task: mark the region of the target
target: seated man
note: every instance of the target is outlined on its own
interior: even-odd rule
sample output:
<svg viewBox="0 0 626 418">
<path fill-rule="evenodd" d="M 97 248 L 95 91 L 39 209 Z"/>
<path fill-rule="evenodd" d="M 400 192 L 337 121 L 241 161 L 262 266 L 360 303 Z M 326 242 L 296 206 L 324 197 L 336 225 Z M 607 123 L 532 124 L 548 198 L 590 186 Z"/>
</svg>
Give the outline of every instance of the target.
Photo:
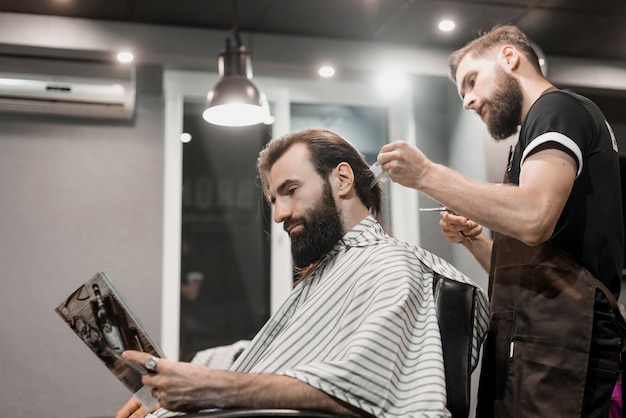
<svg viewBox="0 0 626 418">
<path fill-rule="evenodd" d="M 381 207 L 381 189 L 379 183 L 372 186 L 373 176 L 365 160 L 346 140 L 327 130 L 311 129 L 286 135 L 270 142 L 259 155 L 258 166 L 263 191 L 274 207 L 274 220 L 282 224 L 290 237 L 293 260 L 299 271 L 299 279 L 289 297 L 254 338 L 228 371 L 210 369 L 201 365 L 160 359 L 155 372 L 144 375 L 142 383 L 152 386 L 161 406 L 173 411 L 195 411 L 210 408 L 284 408 L 318 410 L 354 416 L 397 417 L 446 417 L 446 391 L 441 343 L 433 295 L 433 272 L 464 282 L 470 281 L 450 265 L 429 253 L 388 236 L 376 219 Z M 487 325 L 487 306 L 485 297 L 479 301 L 479 320 L 474 343 L 474 356 L 477 361 L 479 343 Z M 132 398 L 118 413 L 118 418 L 142 412 L 139 402 Z M 124 359 L 142 364 L 151 356 L 145 353 L 126 351 Z"/>
</svg>

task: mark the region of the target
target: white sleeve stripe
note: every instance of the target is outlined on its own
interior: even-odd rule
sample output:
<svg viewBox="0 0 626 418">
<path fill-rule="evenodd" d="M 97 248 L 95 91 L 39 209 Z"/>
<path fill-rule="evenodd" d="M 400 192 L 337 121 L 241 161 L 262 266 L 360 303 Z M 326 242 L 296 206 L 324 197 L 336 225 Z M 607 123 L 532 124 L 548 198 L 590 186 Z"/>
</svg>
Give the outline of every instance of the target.
<svg viewBox="0 0 626 418">
<path fill-rule="evenodd" d="M 577 178 L 582 171 L 583 163 L 582 153 L 578 145 L 568 137 L 558 132 L 546 132 L 533 140 L 525 149 L 520 162 L 520 169 L 528 155 L 530 153 L 539 146 L 548 142 L 555 142 L 561 144 L 573 153 L 576 157 L 578 165 L 578 169 L 576 175 Z"/>
</svg>

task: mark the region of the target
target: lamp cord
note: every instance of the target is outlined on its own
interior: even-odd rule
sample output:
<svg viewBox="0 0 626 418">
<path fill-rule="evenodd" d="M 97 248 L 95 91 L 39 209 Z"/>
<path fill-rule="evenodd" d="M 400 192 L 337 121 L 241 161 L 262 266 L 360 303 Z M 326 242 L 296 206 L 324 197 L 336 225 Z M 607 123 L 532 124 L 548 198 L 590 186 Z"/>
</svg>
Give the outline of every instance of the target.
<svg viewBox="0 0 626 418">
<path fill-rule="evenodd" d="M 239 32 L 238 11 L 238 5 L 237 0 L 233 0 L 233 12 L 234 18 L 233 35 L 235 39 L 238 49 L 242 44 Z"/>
</svg>

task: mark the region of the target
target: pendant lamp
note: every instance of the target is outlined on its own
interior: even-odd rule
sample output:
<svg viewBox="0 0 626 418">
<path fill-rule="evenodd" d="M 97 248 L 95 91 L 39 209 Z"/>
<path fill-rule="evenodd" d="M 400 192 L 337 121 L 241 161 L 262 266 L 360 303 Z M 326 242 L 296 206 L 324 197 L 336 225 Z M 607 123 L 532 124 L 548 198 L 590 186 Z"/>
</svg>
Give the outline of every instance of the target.
<svg viewBox="0 0 626 418">
<path fill-rule="evenodd" d="M 252 70 L 250 54 L 240 40 L 236 25 L 234 31 L 236 45 L 232 47 L 230 38 L 226 38 L 226 46 L 219 56 L 219 72 L 221 79 L 208 94 L 205 109 L 203 113 L 203 118 L 210 123 L 223 126 L 247 126 L 262 123 L 270 118 L 269 106 L 265 96 L 252 81 Z"/>
</svg>

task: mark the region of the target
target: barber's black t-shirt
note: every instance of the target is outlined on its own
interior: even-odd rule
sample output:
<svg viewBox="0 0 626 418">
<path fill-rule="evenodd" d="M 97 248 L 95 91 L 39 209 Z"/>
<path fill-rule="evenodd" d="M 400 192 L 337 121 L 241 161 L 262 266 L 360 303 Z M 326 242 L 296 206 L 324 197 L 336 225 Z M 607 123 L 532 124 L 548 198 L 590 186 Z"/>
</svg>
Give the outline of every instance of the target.
<svg viewBox="0 0 626 418">
<path fill-rule="evenodd" d="M 540 97 L 531 108 L 521 128 L 518 141 L 509 160 L 509 182 L 519 184 L 520 170 L 525 158 L 540 146 L 565 150 L 571 154 L 578 163 L 577 176 L 570 195 L 550 240 L 555 245 L 567 253 L 607 286 L 618 299 L 620 290 L 623 261 L 623 241 L 622 206 L 618 149 L 613 131 L 598 107 L 588 99 L 569 91 L 551 91 Z"/>
</svg>

